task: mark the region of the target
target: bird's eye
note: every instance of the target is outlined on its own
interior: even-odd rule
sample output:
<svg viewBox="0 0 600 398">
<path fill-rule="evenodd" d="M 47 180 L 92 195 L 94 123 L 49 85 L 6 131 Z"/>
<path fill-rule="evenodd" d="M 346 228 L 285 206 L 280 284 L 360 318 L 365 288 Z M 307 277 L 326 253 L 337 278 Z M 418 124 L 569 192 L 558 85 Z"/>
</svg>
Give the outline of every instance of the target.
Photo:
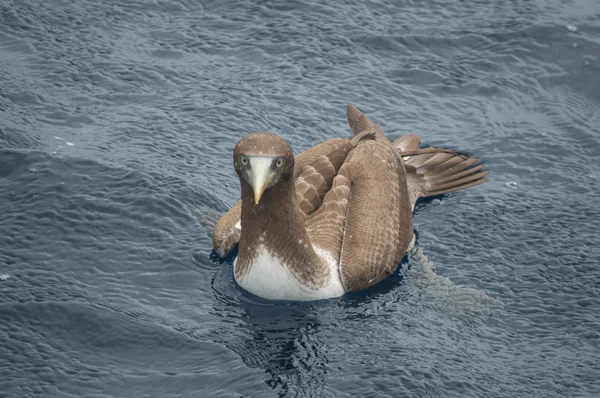
<svg viewBox="0 0 600 398">
<path fill-rule="evenodd" d="M 245 155 L 240 155 L 239 160 L 240 163 L 244 166 L 248 165 L 249 162 L 248 159 Z"/>
<path fill-rule="evenodd" d="M 279 168 L 283 167 L 284 163 L 284 162 L 283 158 L 278 158 L 275 163 L 275 165 L 278 169 Z"/>
</svg>

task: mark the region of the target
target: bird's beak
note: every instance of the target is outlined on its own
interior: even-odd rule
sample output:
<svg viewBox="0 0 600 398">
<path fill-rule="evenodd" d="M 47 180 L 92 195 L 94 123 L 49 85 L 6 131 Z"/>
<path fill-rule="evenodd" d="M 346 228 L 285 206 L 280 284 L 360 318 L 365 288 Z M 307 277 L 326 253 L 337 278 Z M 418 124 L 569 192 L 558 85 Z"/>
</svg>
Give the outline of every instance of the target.
<svg viewBox="0 0 600 398">
<path fill-rule="evenodd" d="M 270 184 L 273 179 L 274 173 L 271 167 L 273 159 L 273 157 L 261 156 L 248 156 L 250 166 L 249 175 L 249 182 L 252 187 L 254 192 L 255 204 L 258 204 L 265 190 Z"/>
</svg>

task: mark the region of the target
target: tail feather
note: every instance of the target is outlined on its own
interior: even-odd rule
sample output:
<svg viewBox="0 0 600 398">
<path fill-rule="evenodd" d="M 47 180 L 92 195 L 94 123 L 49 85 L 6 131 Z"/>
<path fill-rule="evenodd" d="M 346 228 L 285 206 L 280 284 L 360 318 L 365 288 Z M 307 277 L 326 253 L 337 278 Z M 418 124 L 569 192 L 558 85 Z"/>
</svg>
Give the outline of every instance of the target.
<svg viewBox="0 0 600 398">
<path fill-rule="evenodd" d="M 419 168 L 422 174 L 424 174 L 429 171 L 435 168 L 444 163 L 454 156 L 453 154 L 443 153 L 438 153 L 433 155 L 424 156 L 422 161 L 417 160 L 409 163 L 412 167 Z"/>
<path fill-rule="evenodd" d="M 392 143 L 395 148 L 402 152 L 417 150 L 420 140 L 419 136 L 415 134 L 407 134 L 397 139 Z"/>
<path fill-rule="evenodd" d="M 439 171 L 438 177 L 443 177 L 450 176 L 468 169 L 475 165 L 479 162 L 479 158 L 470 158 L 464 159 L 463 157 L 462 162 L 458 162 L 455 166 L 454 164 L 450 165 L 443 165 Z"/>
<path fill-rule="evenodd" d="M 489 174 L 489 171 L 479 173 L 475 172 L 471 172 L 471 170 L 466 170 L 471 174 L 443 183 L 437 181 L 433 182 L 429 192 L 429 196 L 432 196 L 432 192 L 447 191 L 452 189 L 454 190 L 463 189 L 462 186 L 467 184 L 473 182 L 483 179 Z M 464 173 L 459 173 L 464 175 Z"/>
<path fill-rule="evenodd" d="M 428 192 L 427 196 L 423 196 L 421 197 L 436 196 L 441 195 L 449 193 L 474 187 L 483 183 L 487 182 L 488 180 L 487 178 L 483 178 L 469 183 L 463 183 L 462 182 L 460 186 L 451 187 L 451 188 Z"/>
<path fill-rule="evenodd" d="M 447 172 L 451 174 L 457 170 L 456 167 L 460 164 L 464 163 L 465 159 L 461 157 L 454 157 L 444 163 L 444 169 L 447 171 L 439 170 L 438 176 L 443 176 Z"/>
<path fill-rule="evenodd" d="M 407 134 L 395 140 L 392 144 L 397 150 L 405 165 L 410 198 L 413 205 L 419 197 L 426 197 L 439 195 L 472 187 L 486 182 L 489 171 L 483 170 L 485 165 L 476 158 L 472 158 L 465 154 L 453 150 L 437 148 L 418 148 L 420 137 L 414 134 Z M 381 129 L 356 107 L 347 104 L 347 118 L 355 140 L 361 140 L 369 131 L 369 139 L 372 139 L 370 133 L 375 133 L 375 139 L 388 141 Z"/>
<path fill-rule="evenodd" d="M 402 155 L 411 156 L 405 163 L 407 174 L 407 181 L 409 185 L 409 191 L 413 193 L 410 198 L 414 201 L 420 197 L 430 197 L 473 187 L 487 181 L 488 170 L 484 170 L 485 165 L 477 158 L 472 158 L 464 154 L 455 151 L 435 148 L 416 149 L 410 153 L 406 152 L 398 152 Z"/>
<path fill-rule="evenodd" d="M 485 164 L 480 164 L 472 168 L 446 176 L 436 176 L 432 177 L 432 182 L 435 182 L 437 184 L 443 184 L 458 180 L 472 175 L 483 177 L 485 177 L 490 171 L 483 171 L 480 173 L 476 173 L 484 168 Z"/>
</svg>

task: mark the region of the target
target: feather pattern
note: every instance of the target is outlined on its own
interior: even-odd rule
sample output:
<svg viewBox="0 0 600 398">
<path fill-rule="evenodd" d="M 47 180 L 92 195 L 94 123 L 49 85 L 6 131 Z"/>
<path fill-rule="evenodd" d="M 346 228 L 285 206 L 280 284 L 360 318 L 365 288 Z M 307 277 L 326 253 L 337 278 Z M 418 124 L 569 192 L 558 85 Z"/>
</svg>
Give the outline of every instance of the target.
<svg viewBox="0 0 600 398">
<path fill-rule="evenodd" d="M 213 245 L 218 254 L 225 255 L 239 242 L 240 248 L 234 268 L 235 279 L 247 290 L 270 299 L 315 299 L 339 296 L 345 292 L 362 290 L 379 282 L 391 274 L 414 241 L 412 222 L 412 209 L 419 198 L 465 189 L 486 182 L 488 172 L 479 160 L 455 151 L 436 148 L 418 148 L 420 140 L 416 134 L 406 134 L 391 143 L 380 128 L 355 107 L 348 105 L 346 114 L 353 137 L 332 139 L 308 149 L 294 158 L 287 143 L 273 134 L 255 133 L 241 139 L 234 152 L 234 162 L 240 178 L 242 197 L 218 222 L 213 232 Z M 240 156 L 283 156 L 290 169 L 275 170 L 272 185 L 265 190 L 259 203 L 255 203 L 253 189 L 237 161 Z M 268 286 L 281 280 L 282 285 L 276 287 Z"/>
</svg>

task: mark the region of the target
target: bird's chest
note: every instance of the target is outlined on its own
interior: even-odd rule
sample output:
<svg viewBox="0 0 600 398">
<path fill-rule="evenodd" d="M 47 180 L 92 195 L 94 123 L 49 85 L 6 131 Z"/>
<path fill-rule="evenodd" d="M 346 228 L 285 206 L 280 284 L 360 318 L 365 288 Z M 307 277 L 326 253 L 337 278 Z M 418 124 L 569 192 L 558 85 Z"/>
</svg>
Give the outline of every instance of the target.
<svg viewBox="0 0 600 398">
<path fill-rule="evenodd" d="M 322 282 L 316 285 L 302 278 L 298 273 L 293 271 L 294 265 L 286 263 L 284 258 L 274 255 L 261 244 L 251 256 L 235 258 L 234 267 L 234 274 L 236 282 L 244 289 L 257 296 L 271 300 L 289 300 L 300 301 L 315 300 L 340 296 L 345 294 L 337 276 L 338 284 L 335 277 L 330 272 L 323 274 Z"/>
</svg>

